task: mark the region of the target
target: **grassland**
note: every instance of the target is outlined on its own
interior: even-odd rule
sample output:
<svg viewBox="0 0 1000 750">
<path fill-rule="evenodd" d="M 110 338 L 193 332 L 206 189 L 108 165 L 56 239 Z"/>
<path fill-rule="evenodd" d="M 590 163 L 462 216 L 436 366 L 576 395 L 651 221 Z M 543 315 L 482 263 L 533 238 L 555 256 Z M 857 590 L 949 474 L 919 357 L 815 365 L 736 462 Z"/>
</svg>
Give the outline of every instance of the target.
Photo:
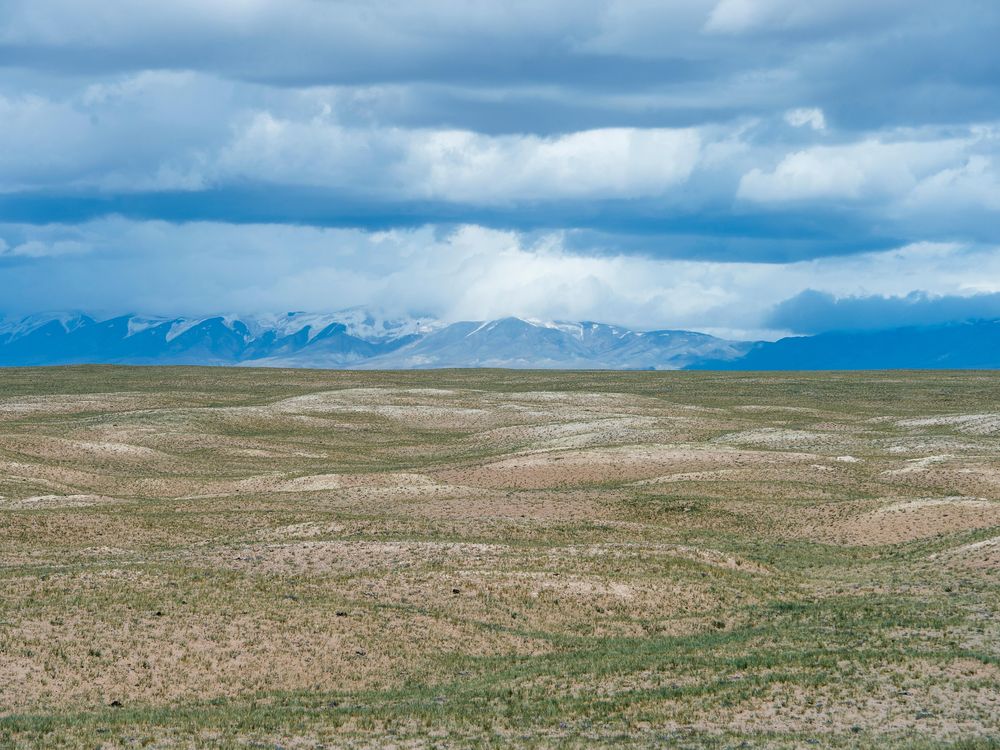
<svg viewBox="0 0 1000 750">
<path fill-rule="evenodd" d="M 1000 747 L 1000 379 L 989 373 L 788 374 L 459 372 L 365 373 L 213 369 L 57 368 L 0 371 L 0 747 L 766 747 Z"/>
</svg>

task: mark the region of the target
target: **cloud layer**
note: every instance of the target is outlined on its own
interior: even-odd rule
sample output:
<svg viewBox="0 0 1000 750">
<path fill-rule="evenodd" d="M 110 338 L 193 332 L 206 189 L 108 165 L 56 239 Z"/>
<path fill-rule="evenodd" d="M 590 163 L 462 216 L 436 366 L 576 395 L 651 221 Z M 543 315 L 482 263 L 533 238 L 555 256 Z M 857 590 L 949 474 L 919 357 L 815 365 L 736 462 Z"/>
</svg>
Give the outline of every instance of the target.
<svg viewBox="0 0 1000 750">
<path fill-rule="evenodd" d="M 571 320 L 596 319 L 638 327 L 681 327 L 740 337 L 775 337 L 789 333 L 811 333 L 834 328 L 871 328 L 1000 315 L 1000 254 L 987 250 L 970 250 L 957 245 L 921 244 L 893 250 L 776 264 L 717 262 L 576 251 L 567 232 L 525 234 L 467 225 L 446 230 L 432 226 L 376 232 L 354 229 L 202 222 L 182 224 L 109 218 L 78 225 L 0 225 L 0 275 L 5 281 L 7 313 L 27 313 L 41 309 L 68 308 L 113 314 L 130 311 L 171 314 L 275 312 L 294 309 L 329 310 L 372 304 L 391 314 L 421 313 L 449 320 L 494 318 L 506 315 Z"/>
<path fill-rule="evenodd" d="M 1000 7 L 990 1 L 862 0 L 593 0 L 487 3 L 471 0 L 190 0 L 153 4 L 131 0 L 7 0 L 0 9 L 0 266 L 9 309 L 90 305 L 141 309 L 143 299 L 201 309 L 221 301 L 244 309 L 295 305 L 295 283 L 316 307 L 404 300 L 451 315 L 554 314 L 616 319 L 632 324 L 810 331 L 836 322 L 870 295 L 917 319 L 935 295 L 969 295 L 987 290 L 1000 236 Z M 423 297 L 378 280 L 420 278 Z M 144 281 L 145 275 L 171 289 L 162 294 Z M 828 297 L 794 297 L 810 289 Z"/>
</svg>

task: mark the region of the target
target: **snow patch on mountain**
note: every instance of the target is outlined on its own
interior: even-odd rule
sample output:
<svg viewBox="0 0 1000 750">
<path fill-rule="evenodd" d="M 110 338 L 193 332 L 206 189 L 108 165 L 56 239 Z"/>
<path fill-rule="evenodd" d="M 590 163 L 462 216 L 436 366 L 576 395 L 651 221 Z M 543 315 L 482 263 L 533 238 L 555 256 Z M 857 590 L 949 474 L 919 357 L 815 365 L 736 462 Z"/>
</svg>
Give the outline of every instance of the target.
<svg viewBox="0 0 1000 750">
<path fill-rule="evenodd" d="M 80 312 L 72 311 L 34 314 L 17 319 L 6 319 L 0 322 L 0 334 L 7 334 L 9 340 L 13 340 L 30 334 L 53 323 L 57 324 L 65 333 L 69 333 L 85 325 L 92 324 L 94 320 Z"/>
<path fill-rule="evenodd" d="M 165 318 L 134 316 L 129 316 L 127 323 L 127 337 L 131 337 L 144 331 L 164 325 L 171 322 L 170 319 Z"/>
<path fill-rule="evenodd" d="M 704 358 L 728 360 L 741 355 L 749 345 L 685 331 L 636 332 L 623 327 L 593 322 L 551 321 L 510 317 L 485 321 L 466 321 L 447 324 L 426 316 L 390 317 L 362 307 L 327 313 L 295 312 L 246 316 L 231 314 L 200 318 L 129 315 L 100 321 L 79 313 L 40 315 L 0 324 L 0 365 L 29 365 L 89 363 L 188 364 L 300 367 L 357 368 L 504 367 L 517 368 L 678 369 Z"/>
<path fill-rule="evenodd" d="M 173 321 L 165 337 L 166 342 L 170 342 L 177 338 L 203 321 L 203 319 L 178 319 Z"/>
</svg>

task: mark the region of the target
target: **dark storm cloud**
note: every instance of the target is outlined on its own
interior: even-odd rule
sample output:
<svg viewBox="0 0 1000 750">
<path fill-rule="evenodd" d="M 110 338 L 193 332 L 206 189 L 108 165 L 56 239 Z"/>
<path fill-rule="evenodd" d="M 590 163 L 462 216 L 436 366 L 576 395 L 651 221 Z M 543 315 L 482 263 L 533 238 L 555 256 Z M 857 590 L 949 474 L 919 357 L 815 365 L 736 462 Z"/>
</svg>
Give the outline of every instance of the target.
<svg viewBox="0 0 1000 750">
<path fill-rule="evenodd" d="M 1000 7 L 985 0 L 962 0 L 958 2 L 819 0 L 806 4 L 777 0 L 677 0 L 665 3 L 604 0 L 496 3 L 438 0 L 357 2 L 188 0 L 159 4 L 122 0 L 106 0 L 98 5 L 67 0 L 39 4 L 30 0 L 8 0 L 0 10 L 0 64 L 44 69 L 70 75 L 96 75 L 152 69 L 189 69 L 230 78 L 285 86 L 342 85 L 431 82 L 496 87 L 555 86 L 573 90 L 657 91 L 670 86 L 697 87 L 706 102 L 751 92 L 759 106 L 795 106 L 806 99 L 843 117 L 843 126 L 900 124 L 901 118 L 926 119 L 947 100 L 960 101 L 979 91 L 976 106 L 996 115 L 997 32 L 1000 28 Z M 753 81 L 767 71 L 781 75 L 765 93 Z M 940 96 L 930 101 L 923 95 L 934 89 Z M 743 111 L 757 109 L 749 100 Z"/>
</svg>

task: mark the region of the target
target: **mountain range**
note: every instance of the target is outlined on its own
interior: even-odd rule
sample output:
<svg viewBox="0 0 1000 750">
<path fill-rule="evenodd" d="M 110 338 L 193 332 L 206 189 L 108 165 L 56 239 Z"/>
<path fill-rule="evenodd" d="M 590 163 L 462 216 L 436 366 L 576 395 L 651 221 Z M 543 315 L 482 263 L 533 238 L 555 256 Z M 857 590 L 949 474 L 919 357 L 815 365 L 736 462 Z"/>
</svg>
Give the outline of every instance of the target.
<svg viewBox="0 0 1000 750">
<path fill-rule="evenodd" d="M 330 314 L 289 313 L 275 316 L 220 316 L 201 318 L 153 318 L 127 314 L 102 321 L 79 312 L 33 316 L 0 325 L 0 365 L 12 366 L 92 363 L 233 365 L 287 367 L 398 369 L 449 367 L 568 368 L 595 369 L 678 369 L 705 359 L 724 361 L 742 355 L 750 345 L 687 331 L 637 331 L 595 322 L 540 322 L 511 317 L 488 321 L 471 321 L 446 324 L 427 318 L 386 319 L 363 310 L 354 309 Z"/>
<path fill-rule="evenodd" d="M 708 359 L 690 364 L 688 369 L 739 370 L 852 370 L 875 369 L 1000 369 L 1000 319 L 963 321 L 934 325 L 901 327 L 881 330 L 833 331 L 810 336 L 784 338 L 774 342 L 757 342 L 751 345 L 743 356 L 731 359 Z"/>
<path fill-rule="evenodd" d="M 702 333 L 679 330 L 640 331 L 599 322 L 549 322 L 510 317 L 487 321 L 466 321 L 447 324 L 427 317 L 392 319 L 356 308 L 329 314 L 293 313 L 265 316 L 217 316 L 197 318 L 165 318 L 127 315 L 102 320 L 82 313 L 47 314 L 0 322 L 0 366 L 79 364 L 168 364 L 374 369 L 403 369 L 453 367 L 484 367 L 578 369 L 684 369 L 763 370 L 931 368 L 1000 368 L 1000 320 L 971 321 L 942 325 L 867 331 L 841 331 L 769 342 L 730 341 Z"/>
</svg>

